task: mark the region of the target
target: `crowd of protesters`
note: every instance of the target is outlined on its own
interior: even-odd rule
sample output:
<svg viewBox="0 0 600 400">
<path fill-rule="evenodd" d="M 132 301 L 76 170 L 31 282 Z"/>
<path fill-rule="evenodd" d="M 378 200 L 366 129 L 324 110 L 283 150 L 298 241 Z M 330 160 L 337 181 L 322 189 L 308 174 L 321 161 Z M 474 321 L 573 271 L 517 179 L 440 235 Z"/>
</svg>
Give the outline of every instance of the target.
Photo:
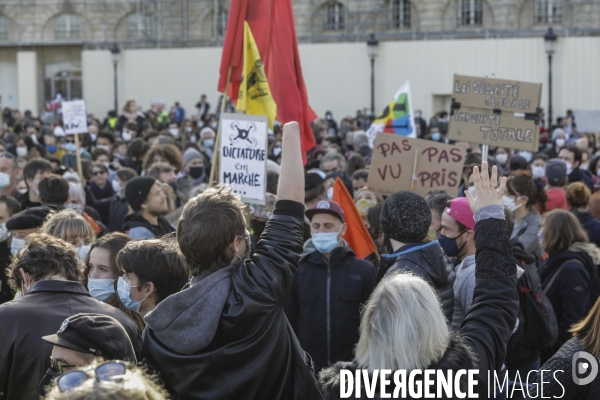
<svg viewBox="0 0 600 400">
<path fill-rule="evenodd" d="M 597 399 L 600 395 L 600 377 L 584 387 L 575 384 L 571 377 L 573 354 L 584 351 L 600 358 L 600 193 L 600 154 L 595 135 L 579 133 L 572 112 L 541 130 L 539 149 L 534 152 L 492 147 L 484 163 L 479 145 L 459 142 L 466 154 L 460 192 L 431 191 L 425 198 L 402 189 L 385 198 L 368 187 L 369 167 L 374 155 L 366 131 L 374 117 L 364 110 L 337 122 L 330 111 L 311 124 L 317 145 L 308 151 L 303 167 L 298 124 L 276 125 L 269 132 L 265 205 L 245 204 L 231 189 L 210 183 L 219 117 L 203 94 L 191 115 L 177 103 L 170 109 L 142 110 L 134 100 L 128 100 L 121 111 L 110 111 L 104 120 L 88 115 L 88 133 L 79 135 L 81 172 L 77 165 L 75 137 L 66 133 L 59 113 L 50 120 L 4 108 L 0 137 L 0 399 L 164 399 L 339 399 L 341 370 L 351 370 L 479 369 L 478 398 L 528 398 L 529 391 L 545 379 L 537 370 L 565 371 L 543 394 L 572 399 Z M 347 189 L 378 251 L 363 259 L 344 240 L 352 217 L 332 198 L 337 177 Z M 451 116 L 442 111 L 426 122 L 416 110 L 415 126 L 420 139 L 451 143 L 446 137 Z M 500 387 L 486 380 L 489 372 L 508 373 L 508 384 Z"/>
</svg>

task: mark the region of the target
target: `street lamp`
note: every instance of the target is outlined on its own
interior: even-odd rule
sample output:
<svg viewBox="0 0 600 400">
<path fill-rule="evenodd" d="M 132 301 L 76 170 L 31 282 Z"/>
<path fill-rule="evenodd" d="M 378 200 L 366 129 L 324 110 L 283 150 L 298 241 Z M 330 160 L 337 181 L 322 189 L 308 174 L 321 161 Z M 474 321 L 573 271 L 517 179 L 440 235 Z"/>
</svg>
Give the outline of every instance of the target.
<svg viewBox="0 0 600 400">
<path fill-rule="evenodd" d="M 111 59 L 113 63 L 114 71 L 114 108 L 116 113 L 118 114 L 118 92 L 117 69 L 117 65 L 119 61 L 121 52 L 119 47 L 115 43 L 110 50 L 111 54 Z"/>
<path fill-rule="evenodd" d="M 545 51 L 548 56 L 548 92 L 549 96 L 548 117 L 548 130 L 550 130 L 552 125 L 552 57 L 555 51 L 555 49 L 557 38 L 556 34 L 553 31 L 552 27 L 550 27 L 544 36 Z"/>
<path fill-rule="evenodd" d="M 374 117 L 375 115 L 375 106 L 374 87 L 375 83 L 374 68 L 374 63 L 378 53 L 378 45 L 379 43 L 376 38 L 374 34 L 370 34 L 370 35 L 366 43 L 367 45 L 367 53 L 370 59 L 371 63 L 371 112 Z"/>
</svg>

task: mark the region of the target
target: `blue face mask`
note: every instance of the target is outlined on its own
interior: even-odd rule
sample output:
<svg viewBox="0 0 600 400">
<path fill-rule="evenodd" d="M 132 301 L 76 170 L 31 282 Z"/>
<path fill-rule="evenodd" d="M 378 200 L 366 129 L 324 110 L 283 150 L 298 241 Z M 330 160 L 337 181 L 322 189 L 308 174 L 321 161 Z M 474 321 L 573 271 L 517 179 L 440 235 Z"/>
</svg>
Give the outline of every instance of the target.
<svg viewBox="0 0 600 400">
<path fill-rule="evenodd" d="M 517 154 L 525 159 L 527 163 L 530 163 L 532 159 L 532 154 L 530 152 L 524 151 L 522 151 Z"/>
<path fill-rule="evenodd" d="M 145 300 L 139 301 L 134 300 L 130 298 L 131 287 L 138 287 L 142 285 L 132 286 L 121 277 L 119 277 L 117 287 L 118 294 L 121 301 L 126 307 L 138 313 L 141 305 L 141 302 Z"/>
<path fill-rule="evenodd" d="M 431 136 L 432 140 L 437 142 L 440 141 L 441 137 L 441 136 L 440 132 L 434 132 Z"/>
<path fill-rule="evenodd" d="M 323 254 L 327 254 L 334 250 L 337 246 L 339 242 L 339 237 L 338 239 L 339 230 L 338 232 L 320 233 L 316 233 L 312 235 L 312 242 L 316 249 L 318 251 Z"/>
<path fill-rule="evenodd" d="M 214 144 L 215 144 L 213 139 L 205 139 L 203 143 L 204 147 L 205 147 L 212 150 L 213 148 L 214 150 Z"/>
<path fill-rule="evenodd" d="M 440 245 L 448 257 L 456 257 L 461 250 L 463 249 L 466 244 L 466 240 L 460 248 L 458 248 L 456 241 L 459 237 L 463 235 L 467 231 L 463 231 L 463 232 L 454 238 L 448 238 L 443 235 L 439 235 L 438 240 Z"/>
<path fill-rule="evenodd" d="M 111 300 L 115 292 L 114 283 L 115 280 L 111 279 L 100 279 L 88 278 L 88 290 L 91 296 L 95 299 L 104 302 Z"/>
<path fill-rule="evenodd" d="M 64 148 L 69 152 L 72 153 L 76 151 L 76 147 L 75 143 L 68 142 L 66 143 L 65 143 L 61 146 Z"/>
<path fill-rule="evenodd" d="M 50 154 L 55 154 L 57 151 L 57 147 L 53 145 L 49 145 L 48 144 L 47 149 Z"/>
</svg>

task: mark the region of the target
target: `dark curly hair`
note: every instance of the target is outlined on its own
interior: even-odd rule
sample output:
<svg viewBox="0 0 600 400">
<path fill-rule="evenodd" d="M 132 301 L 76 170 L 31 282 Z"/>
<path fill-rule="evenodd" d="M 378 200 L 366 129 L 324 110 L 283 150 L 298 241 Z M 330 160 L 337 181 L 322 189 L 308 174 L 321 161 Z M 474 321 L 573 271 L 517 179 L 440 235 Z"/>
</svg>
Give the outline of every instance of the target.
<svg viewBox="0 0 600 400">
<path fill-rule="evenodd" d="M 21 268 L 30 275 L 35 282 L 42 280 L 54 275 L 60 275 L 68 280 L 75 281 L 82 281 L 84 267 L 75 248 L 65 241 L 46 234 L 36 234 L 29 234 L 26 239 L 26 246 L 18 252 L 6 270 L 9 285 L 16 292 L 21 286 L 22 282 L 22 278 L 19 272 Z"/>
<path fill-rule="evenodd" d="M 165 159 L 170 164 L 175 168 L 178 172 L 183 170 L 183 157 L 181 152 L 175 145 L 167 144 L 159 145 L 150 149 L 146 154 L 144 158 L 143 165 L 143 170 L 148 171 L 151 166 L 154 162 L 153 160 L 156 155 L 158 155 Z"/>
</svg>

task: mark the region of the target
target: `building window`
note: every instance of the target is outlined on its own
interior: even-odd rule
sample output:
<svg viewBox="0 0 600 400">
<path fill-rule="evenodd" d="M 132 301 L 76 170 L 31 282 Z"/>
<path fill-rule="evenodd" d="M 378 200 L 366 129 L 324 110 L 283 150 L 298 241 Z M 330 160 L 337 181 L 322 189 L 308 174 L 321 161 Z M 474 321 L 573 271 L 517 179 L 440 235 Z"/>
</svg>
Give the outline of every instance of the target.
<svg viewBox="0 0 600 400">
<path fill-rule="evenodd" d="M 345 25 L 345 12 L 344 5 L 340 3 L 334 3 L 326 6 L 325 9 L 326 12 L 325 17 L 325 24 L 324 26 L 325 30 L 335 31 L 336 30 L 344 30 Z"/>
<path fill-rule="evenodd" d="M 153 19 L 151 15 L 141 14 L 131 14 L 127 19 L 127 37 L 131 39 L 148 38 L 154 38 L 154 23 Z"/>
<path fill-rule="evenodd" d="M 394 28 L 411 28 L 411 2 L 408 0 L 392 0 L 392 22 Z"/>
<path fill-rule="evenodd" d="M 78 15 L 74 14 L 61 14 L 55 18 L 54 25 L 55 39 L 70 39 L 79 38 L 81 34 L 81 19 Z"/>
<path fill-rule="evenodd" d="M 48 64 L 44 66 L 44 101 L 49 101 L 55 98 L 59 92 L 64 100 L 82 99 L 82 75 L 80 62 L 59 62 L 61 63 Z"/>
<path fill-rule="evenodd" d="M 535 20 L 536 24 L 544 24 L 561 23 L 562 17 L 562 6 L 560 0 L 536 0 L 535 5 Z"/>
<path fill-rule="evenodd" d="M 460 15 L 460 26 L 481 26 L 483 21 L 483 0 L 461 0 Z"/>
<path fill-rule="evenodd" d="M 0 40 L 8 40 L 9 38 L 9 33 L 10 21 L 7 17 L 0 15 Z"/>
<path fill-rule="evenodd" d="M 215 21 L 215 35 L 218 37 L 224 37 L 226 30 L 228 15 L 228 10 L 222 8 L 218 10 Z"/>
</svg>

